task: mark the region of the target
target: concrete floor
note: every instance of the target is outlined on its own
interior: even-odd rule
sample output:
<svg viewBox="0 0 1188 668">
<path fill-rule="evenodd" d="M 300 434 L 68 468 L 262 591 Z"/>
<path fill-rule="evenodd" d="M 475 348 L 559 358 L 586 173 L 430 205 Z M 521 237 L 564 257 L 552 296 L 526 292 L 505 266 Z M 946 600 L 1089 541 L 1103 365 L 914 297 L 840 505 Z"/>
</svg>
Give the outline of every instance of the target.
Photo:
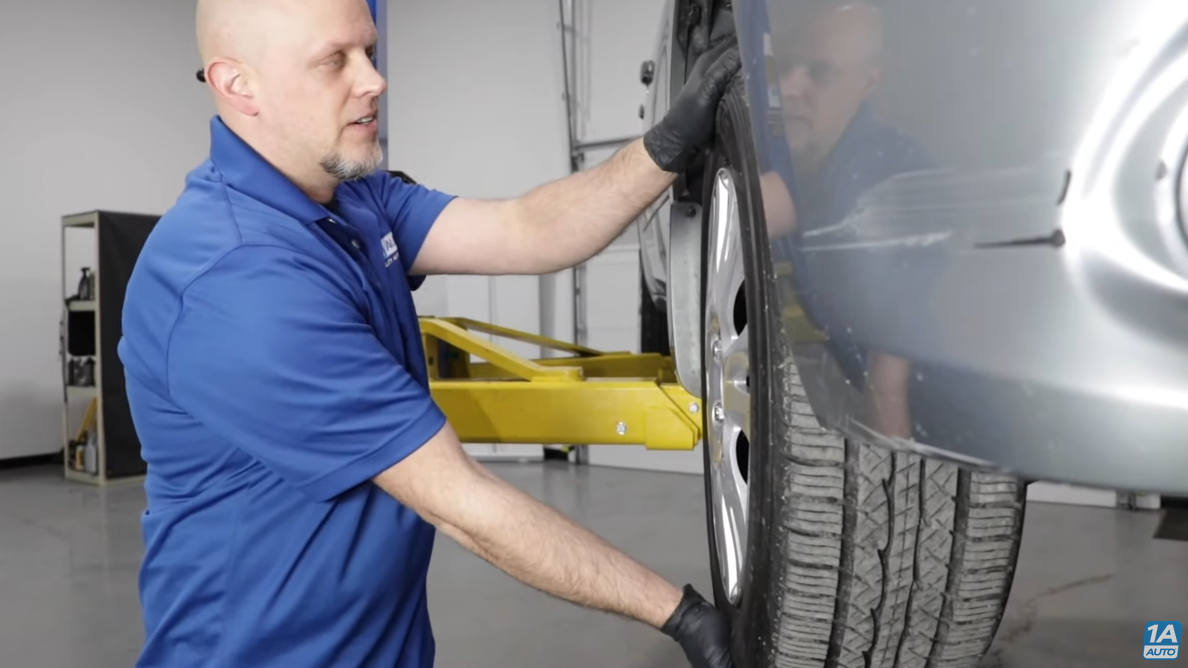
<svg viewBox="0 0 1188 668">
<path fill-rule="evenodd" d="M 141 550 L 138 520 L 144 497 L 138 486 L 97 489 L 63 482 L 55 467 L 0 472 L 0 664 L 17 668 L 127 668 L 134 663 L 141 637 L 135 577 Z M 1188 620 L 1188 543 L 1152 540 L 1159 513 L 1137 513 L 1032 503 L 1009 611 L 985 667 L 990 668 L 1115 668 L 1139 664 L 1145 623 L 1152 620 Z M 445 539 L 441 539 L 432 569 L 430 595 L 439 647 L 439 666 L 472 666 L 654 668 L 686 665 L 676 644 L 651 629 L 554 601 L 519 584 Z M 677 583 L 691 582 L 708 593 L 700 479 L 683 475 L 549 465 L 493 464 L 492 468 L 514 483 L 586 525 Z"/>
</svg>

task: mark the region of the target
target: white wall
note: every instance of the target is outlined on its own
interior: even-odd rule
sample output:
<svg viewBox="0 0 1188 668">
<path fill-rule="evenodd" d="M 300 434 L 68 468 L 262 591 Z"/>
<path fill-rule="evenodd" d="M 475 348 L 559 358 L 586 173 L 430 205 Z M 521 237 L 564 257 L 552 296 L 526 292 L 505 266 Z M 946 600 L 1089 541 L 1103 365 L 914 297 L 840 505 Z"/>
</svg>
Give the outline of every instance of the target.
<svg viewBox="0 0 1188 668">
<path fill-rule="evenodd" d="M 402 170 L 425 185 L 465 197 L 506 197 L 519 195 L 541 184 L 567 175 L 568 168 L 562 71 L 556 5 L 550 0 L 506 0 L 496 3 L 475 3 L 468 0 L 389 0 L 389 167 Z M 430 279 L 415 295 L 421 314 L 469 316 L 536 331 L 540 329 L 539 304 L 528 312 L 519 302 L 539 302 L 539 280 L 535 277 L 452 277 Z M 491 294 L 507 295 L 492 308 Z"/>
<path fill-rule="evenodd" d="M 389 0 L 389 167 L 401 170 L 428 186 L 467 197 L 511 197 L 568 174 L 568 151 L 557 3 L 553 0 L 507 0 L 480 4 L 469 0 Z M 542 334 L 542 313 L 548 313 L 550 326 L 545 332 L 567 340 L 573 334 L 565 329 L 564 303 L 542 307 L 542 280 L 537 277 L 448 277 L 430 278 L 415 296 L 422 315 L 464 316 Z M 539 456 L 541 448 L 469 446 L 470 452 L 485 456 Z M 545 284 L 545 295 L 568 294 L 563 281 Z M 510 348 L 524 355 L 540 356 L 540 349 L 513 343 Z M 561 330 L 551 326 L 554 308 L 559 308 Z"/>
<path fill-rule="evenodd" d="M 658 37 L 664 0 L 573 0 L 576 25 L 576 62 L 577 132 L 579 141 L 589 142 L 637 136 L 643 132 L 638 108 L 645 102 L 646 90 L 639 78 L 641 64 L 654 56 L 655 41 Z M 586 156 L 586 168 L 593 167 L 613 155 L 614 149 L 590 150 Z M 633 225 L 615 244 L 636 244 L 636 231 Z"/>
<path fill-rule="evenodd" d="M 61 215 L 94 209 L 162 213 L 180 192 L 185 173 L 205 158 L 212 105 L 193 75 L 200 65 L 193 35 L 193 3 L 132 0 L 41 0 L 37 2 L 5 2 L 0 9 L 0 96 L 0 200 L 4 201 L 6 242 L 0 245 L 0 299 L 5 315 L 0 321 L 0 459 L 50 453 L 62 448 L 60 364 L 57 356 L 61 297 L 59 222 Z M 76 284 L 78 276 L 70 266 L 68 280 Z"/>
<path fill-rule="evenodd" d="M 639 135 L 642 130 L 638 107 L 645 101 L 646 90 L 639 80 L 640 64 L 652 57 L 662 18 L 663 0 L 575 0 L 578 47 L 576 70 L 579 105 L 579 138 L 585 142 Z M 633 226 L 605 252 L 585 267 L 587 344 L 599 349 L 639 351 L 639 284 L 638 239 Z M 649 451 L 642 447 L 595 446 L 589 449 L 589 463 L 595 465 L 701 474 L 702 469 L 701 451 L 683 452 Z M 589 152 L 586 165 L 591 167 L 608 158 L 614 150 Z"/>
<path fill-rule="evenodd" d="M 644 101 L 645 89 L 639 80 L 640 64 L 652 57 L 660 23 L 663 0 L 574 0 L 577 28 L 577 92 L 580 110 L 578 131 L 581 139 L 589 141 L 637 135 L 642 131 L 638 108 Z M 592 154 L 591 164 L 607 154 Z"/>
</svg>

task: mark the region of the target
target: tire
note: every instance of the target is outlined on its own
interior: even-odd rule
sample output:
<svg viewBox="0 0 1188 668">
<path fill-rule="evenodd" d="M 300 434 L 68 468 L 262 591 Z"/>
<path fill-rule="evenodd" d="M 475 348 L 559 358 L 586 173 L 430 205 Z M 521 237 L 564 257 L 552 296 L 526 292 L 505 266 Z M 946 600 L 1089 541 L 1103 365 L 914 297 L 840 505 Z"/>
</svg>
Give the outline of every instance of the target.
<svg viewBox="0 0 1188 668">
<path fill-rule="evenodd" d="M 1012 584 L 1024 517 L 1025 483 L 1014 478 L 963 469 L 944 463 L 849 440 L 818 422 L 804 392 L 783 323 L 761 204 L 748 110 L 742 80 L 737 80 L 719 108 L 716 140 L 706 168 L 702 309 L 705 406 L 704 410 L 707 517 L 715 603 L 732 617 L 736 665 L 740 668 L 956 668 L 976 666 L 997 632 Z M 722 306 L 724 271 L 715 240 L 720 230 L 715 189 L 719 173 L 735 184 L 742 284 L 731 307 Z M 745 477 L 746 527 L 738 560 L 724 546 L 729 522 L 714 509 L 724 507 L 731 474 Z M 731 383 L 740 389 L 735 352 L 746 350 L 747 417 L 734 420 L 745 438 L 730 438 L 738 397 L 722 389 Z M 721 563 L 743 562 L 734 581 L 724 576 Z M 743 343 L 727 344 L 730 327 Z"/>
</svg>

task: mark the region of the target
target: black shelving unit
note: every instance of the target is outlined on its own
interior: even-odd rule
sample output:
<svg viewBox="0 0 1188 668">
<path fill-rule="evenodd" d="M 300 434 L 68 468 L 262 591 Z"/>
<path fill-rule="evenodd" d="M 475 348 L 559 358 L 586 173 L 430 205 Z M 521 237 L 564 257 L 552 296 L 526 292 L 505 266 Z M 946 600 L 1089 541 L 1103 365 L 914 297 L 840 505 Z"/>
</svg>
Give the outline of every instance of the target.
<svg viewBox="0 0 1188 668">
<path fill-rule="evenodd" d="M 99 485 L 142 477 L 147 467 L 140 456 L 140 444 L 132 422 L 125 389 L 124 370 L 116 351 L 122 331 L 121 320 L 125 292 L 133 267 L 146 240 L 160 216 L 96 210 L 62 217 L 61 230 L 63 305 L 60 352 L 62 368 L 63 402 L 64 473 L 68 479 Z M 89 234 L 93 254 L 86 263 L 88 279 L 68 269 L 67 249 L 74 234 Z"/>
</svg>

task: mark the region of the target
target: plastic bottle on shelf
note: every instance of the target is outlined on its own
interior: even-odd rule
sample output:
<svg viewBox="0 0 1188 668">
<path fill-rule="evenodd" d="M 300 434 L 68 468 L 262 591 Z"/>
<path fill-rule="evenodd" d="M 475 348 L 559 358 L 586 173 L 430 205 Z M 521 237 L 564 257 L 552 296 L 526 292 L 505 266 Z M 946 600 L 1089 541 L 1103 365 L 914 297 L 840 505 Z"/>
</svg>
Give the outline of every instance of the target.
<svg viewBox="0 0 1188 668">
<path fill-rule="evenodd" d="M 85 469 L 88 474 L 94 475 L 98 473 L 98 456 L 95 432 L 93 430 L 88 433 L 84 453 Z"/>
<path fill-rule="evenodd" d="M 95 359 L 88 357 L 80 364 L 78 385 L 87 387 L 95 385 Z"/>
<path fill-rule="evenodd" d="M 93 280 L 89 267 L 83 267 L 81 271 L 82 275 L 80 278 L 78 289 L 78 299 L 81 301 L 90 301 L 94 299 Z"/>
</svg>

